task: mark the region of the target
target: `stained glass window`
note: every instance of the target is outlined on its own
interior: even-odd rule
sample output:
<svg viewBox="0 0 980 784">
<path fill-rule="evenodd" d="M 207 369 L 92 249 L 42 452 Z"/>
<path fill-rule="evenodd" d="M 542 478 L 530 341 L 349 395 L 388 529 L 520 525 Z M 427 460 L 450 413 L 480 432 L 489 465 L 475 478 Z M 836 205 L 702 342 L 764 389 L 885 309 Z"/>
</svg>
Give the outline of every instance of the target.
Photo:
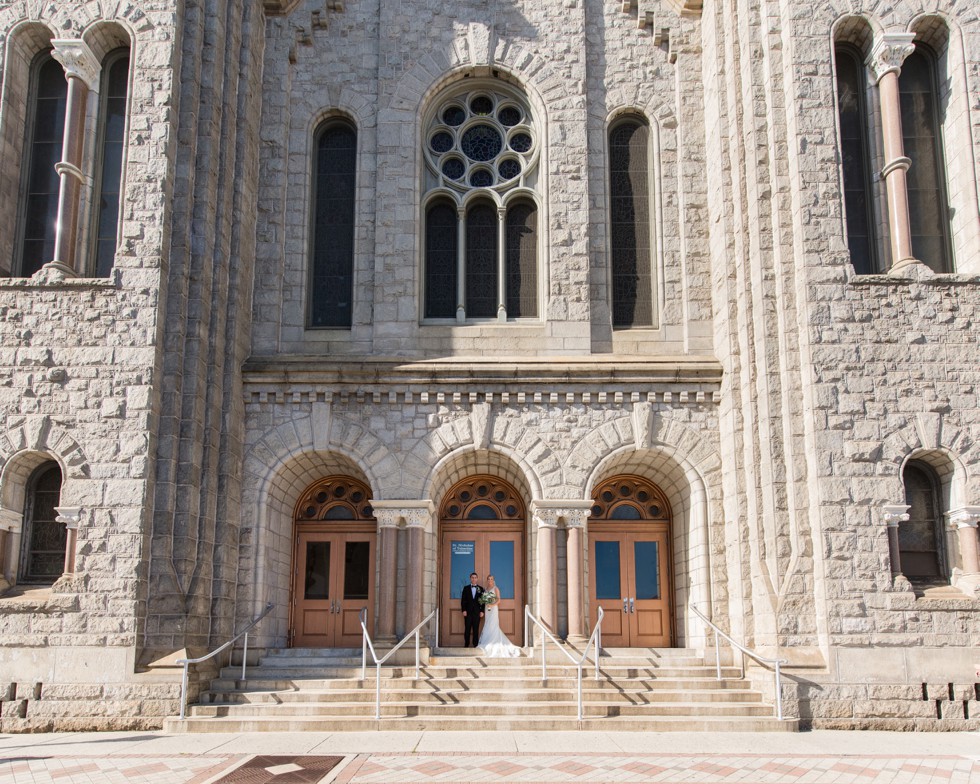
<svg viewBox="0 0 980 784">
<path fill-rule="evenodd" d="M 66 551 L 67 533 L 66 525 L 56 521 L 57 514 L 55 510 L 60 504 L 62 474 L 58 464 L 51 462 L 40 467 L 31 478 L 25 512 L 25 548 L 20 580 L 24 583 L 52 583 L 63 574 Z"/>
<path fill-rule="evenodd" d="M 911 461 L 904 469 L 903 476 L 909 519 L 899 524 L 899 548 L 902 573 L 911 580 L 930 580 L 945 577 L 940 510 L 936 479 L 932 471 L 927 465 Z"/>
<path fill-rule="evenodd" d="M 333 120 L 322 126 L 317 135 L 315 149 L 311 291 L 310 302 L 310 327 L 350 328 L 352 321 L 355 198 L 356 194 L 356 131 L 348 122 Z"/>
<path fill-rule="evenodd" d="M 614 125 L 609 135 L 610 163 L 610 212 L 613 324 L 614 328 L 648 327 L 653 325 L 653 307 L 652 290 L 649 164 L 648 160 L 649 130 L 646 124 L 636 119 L 627 119 Z"/>
<path fill-rule="evenodd" d="M 506 305 L 508 316 L 512 318 L 537 317 L 537 209 L 533 203 L 521 201 L 508 208 L 506 219 Z"/>
<path fill-rule="evenodd" d="M 426 220 L 426 285 L 425 318 L 455 318 L 457 301 L 457 284 L 458 224 L 457 211 L 454 205 L 447 201 L 438 201 L 428 209 Z"/>
<path fill-rule="evenodd" d="M 466 217 L 466 311 L 468 316 L 474 318 L 491 318 L 496 316 L 498 303 L 497 292 L 497 211 L 491 204 L 479 203 L 470 208 Z"/>
<path fill-rule="evenodd" d="M 100 120 L 101 144 L 102 151 L 95 231 L 95 273 L 97 277 L 107 277 L 113 268 L 120 218 L 123 159 L 126 125 L 130 59 L 128 49 L 110 54 L 107 58 L 103 70 L 102 82 L 103 104 Z"/>
</svg>

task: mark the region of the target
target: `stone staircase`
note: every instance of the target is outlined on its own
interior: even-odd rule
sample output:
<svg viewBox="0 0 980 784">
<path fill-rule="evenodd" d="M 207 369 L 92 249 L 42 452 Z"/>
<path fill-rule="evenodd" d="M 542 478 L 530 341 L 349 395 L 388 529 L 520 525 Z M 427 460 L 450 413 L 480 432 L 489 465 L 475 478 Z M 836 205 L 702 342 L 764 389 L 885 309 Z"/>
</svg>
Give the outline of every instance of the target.
<svg viewBox="0 0 980 784">
<path fill-rule="evenodd" d="M 542 683 L 540 658 L 490 659 L 461 650 L 434 650 L 415 681 L 415 663 L 382 667 L 381 721 L 375 719 L 375 667 L 369 666 L 366 680 L 361 681 L 360 651 L 286 649 L 269 652 L 240 679 L 240 667 L 225 668 L 196 705 L 189 706 L 186 719 L 168 718 L 163 728 L 168 732 L 331 731 L 382 730 L 569 730 L 688 731 L 721 730 L 744 731 L 797 731 L 798 719 L 776 720 L 773 706 L 741 680 L 737 668 L 722 668 L 723 681 L 695 651 L 684 649 L 615 649 L 602 651 L 600 680 L 595 681 L 593 668 L 583 673 L 583 720 L 578 720 L 576 667 L 552 647 L 548 657 L 548 680 Z"/>
</svg>

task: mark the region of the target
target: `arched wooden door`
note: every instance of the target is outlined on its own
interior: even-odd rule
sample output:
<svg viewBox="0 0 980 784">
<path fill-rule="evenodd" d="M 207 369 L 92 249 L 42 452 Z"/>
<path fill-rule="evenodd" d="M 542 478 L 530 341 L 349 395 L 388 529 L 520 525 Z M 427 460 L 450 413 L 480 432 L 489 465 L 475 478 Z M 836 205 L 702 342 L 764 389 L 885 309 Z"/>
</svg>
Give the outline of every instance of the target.
<svg viewBox="0 0 980 784">
<path fill-rule="evenodd" d="M 499 617 L 501 629 L 515 645 L 523 646 L 524 558 L 525 506 L 520 497 L 509 484 L 490 476 L 476 476 L 461 481 L 448 492 L 440 509 L 440 645 L 447 647 L 462 647 L 464 626 L 460 603 L 461 592 L 469 582 L 470 572 L 477 572 L 480 585 L 485 586 L 487 575 L 494 574 L 500 592 Z"/>
<path fill-rule="evenodd" d="M 374 607 L 376 524 L 370 504 L 370 491 L 363 483 L 346 476 L 331 476 L 317 482 L 305 491 L 296 507 L 294 518 L 293 582 L 290 621 L 290 644 L 295 647 L 359 647 L 363 638 L 358 614 L 365 607 L 368 612 L 368 629 L 372 628 Z"/>
<path fill-rule="evenodd" d="M 603 607 L 602 643 L 608 647 L 670 647 L 672 643 L 672 612 L 670 527 L 671 522 L 669 505 L 662 492 L 654 485 L 641 477 L 624 475 L 608 480 L 595 489 L 592 513 L 589 520 L 590 602 L 590 625 L 595 626 L 599 607 Z"/>
</svg>

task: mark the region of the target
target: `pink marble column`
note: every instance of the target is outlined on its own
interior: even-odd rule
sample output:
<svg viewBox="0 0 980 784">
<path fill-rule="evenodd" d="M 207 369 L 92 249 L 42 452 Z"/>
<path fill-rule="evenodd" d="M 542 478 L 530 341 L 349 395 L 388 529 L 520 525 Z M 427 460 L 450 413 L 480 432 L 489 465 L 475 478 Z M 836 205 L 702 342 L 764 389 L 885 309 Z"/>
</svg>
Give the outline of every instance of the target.
<svg viewBox="0 0 980 784">
<path fill-rule="evenodd" d="M 899 524 L 909 520 L 909 505 L 903 504 L 882 506 L 883 518 L 887 526 L 889 553 L 891 568 L 891 572 L 893 576 L 901 575 L 901 563 L 899 543 Z"/>
<path fill-rule="evenodd" d="M 7 591 L 16 581 L 16 566 L 10 554 L 18 549 L 23 522 L 23 515 L 10 509 L 0 508 L 0 592 Z"/>
<path fill-rule="evenodd" d="M 588 627 L 585 615 L 585 544 L 587 537 L 587 519 L 593 502 L 587 501 L 588 508 L 570 510 L 565 519 L 568 534 L 567 549 L 567 572 L 568 576 L 567 595 L 568 619 L 568 639 L 572 642 L 583 642 L 587 640 Z"/>
<path fill-rule="evenodd" d="M 532 515 L 536 528 L 537 537 L 536 546 L 537 600 L 536 614 L 539 619 L 553 634 L 557 634 L 557 596 L 556 589 L 557 579 L 556 534 L 559 515 L 557 509 L 545 506 L 538 502 L 532 502 Z"/>
<path fill-rule="evenodd" d="M 899 84 L 900 65 L 914 50 L 914 33 L 886 33 L 877 40 L 868 59 L 868 64 L 878 84 L 885 160 L 882 172 L 886 187 L 888 220 L 891 243 L 891 272 L 896 272 L 909 265 L 917 262 L 912 251 L 906 174 L 912 161 L 905 156 L 902 129 Z"/>
<path fill-rule="evenodd" d="M 78 274 L 76 259 L 78 241 L 79 213 L 82 190 L 87 181 L 82 170 L 85 135 L 86 107 L 90 91 L 97 92 L 99 88 L 100 65 L 96 57 L 84 41 L 76 39 L 53 40 L 52 56 L 63 65 L 68 82 L 67 101 L 63 140 L 62 161 L 55 166 L 60 178 L 60 186 L 54 254 L 54 259 L 45 266 L 49 269 L 71 277 Z"/>
<path fill-rule="evenodd" d="M 381 509 L 374 503 L 373 509 L 378 525 L 378 601 L 376 627 L 377 640 L 378 644 L 391 645 L 396 642 L 395 629 L 397 574 L 397 540 L 400 515 L 396 509 Z"/>
<path fill-rule="evenodd" d="M 66 550 L 65 554 L 64 575 L 74 574 L 75 568 L 77 541 L 77 533 L 81 516 L 81 507 L 55 507 L 56 517 L 56 522 L 65 524 L 67 528 Z"/>
<path fill-rule="evenodd" d="M 948 516 L 950 526 L 955 528 L 957 532 L 963 573 L 969 575 L 980 574 L 980 543 L 978 543 L 978 522 L 980 522 L 980 506 L 966 506 L 951 511 Z"/>
</svg>

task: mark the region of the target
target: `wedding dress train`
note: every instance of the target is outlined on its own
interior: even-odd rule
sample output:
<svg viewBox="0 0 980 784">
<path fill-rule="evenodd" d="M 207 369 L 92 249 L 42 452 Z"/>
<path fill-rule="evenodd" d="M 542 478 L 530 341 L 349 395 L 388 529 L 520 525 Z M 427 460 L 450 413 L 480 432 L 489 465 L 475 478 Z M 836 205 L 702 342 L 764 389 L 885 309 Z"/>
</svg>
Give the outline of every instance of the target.
<svg viewBox="0 0 980 784">
<path fill-rule="evenodd" d="M 499 623 L 499 613 L 496 605 L 487 605 L 485 609 L 485 620 L 479 642 L 479 646 L 488 658 L 503 658 L 518 657 L 522 655 L 521 648 L 514 646 L 500 628 Z"/>
</svg>

